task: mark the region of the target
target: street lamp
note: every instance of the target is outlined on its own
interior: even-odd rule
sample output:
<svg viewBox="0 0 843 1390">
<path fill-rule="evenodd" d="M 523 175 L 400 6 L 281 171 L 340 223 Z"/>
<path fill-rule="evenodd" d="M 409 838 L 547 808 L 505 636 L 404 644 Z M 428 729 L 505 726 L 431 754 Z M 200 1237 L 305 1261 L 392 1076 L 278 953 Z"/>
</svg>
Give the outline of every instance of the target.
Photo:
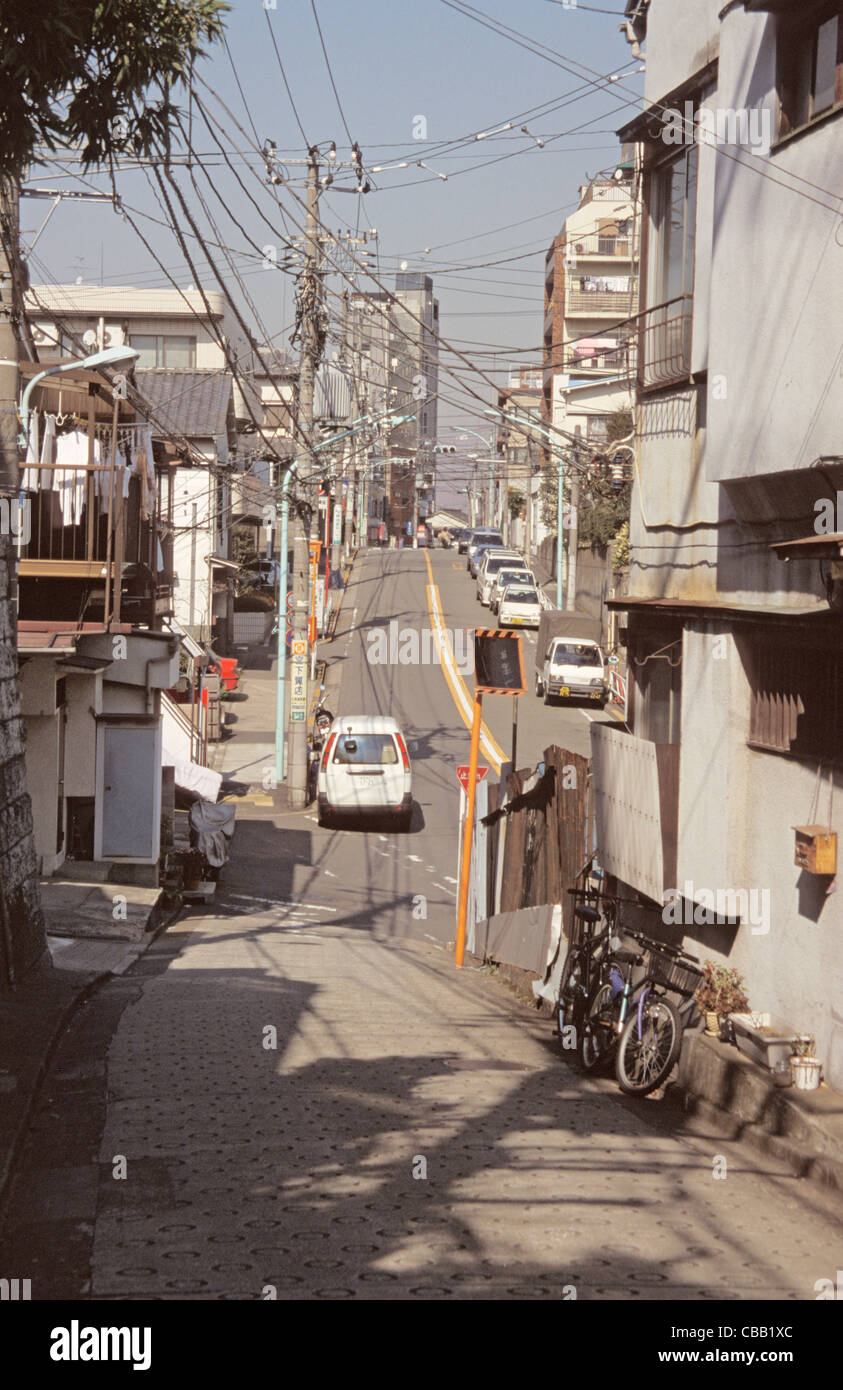
<svg viewBox="0 0 843 1390">
<path fill-rule="evenodd" d="M 556 437 L 560 432 L 551 430 L 540 423 L 515 411 L 502 412 L 489 409 L 484 412 L 488 416 L 510 420 L 543 436 L 557 455 L 557 527 L 556 602 L 558 610 L 563 608 L 562 559 L 562 539 L 564 524 L 564 455 Z M 573 534 L 569 544 L 569 560 L 568 593 L 571 607 L 575 607 L 576 548 L 577 544 L 576 509 L 578 482 L 575 476 L 572 491 Z M 531 486 L 528 492 L 527 506 L 531 506 Z"/>
<path fill-rule="evenodd" d="M 487 524 L 492 527 L 495 523 L 494 472 L 493 474 L 495 459 L 493 449 L 493 436 L 488 440 L 478 432 L 466 427 L 460 427 L 461 431 L 460 439 L 469 434 L 481 441 L 488 450 L 489 477 L 488 482 Z"/>
<path fill-rule="evenodd" d="M 21 403 L 20 414 L 22 430 L 19 440 L 21 447 L 26 448 L 29 441 L 29 403 L 33 389 L 47 376 L 75 370 L 96 370 L 101 368 L 133 365 L 140 358 L 140 353 L 128 346 L 114 346 L 97 352 L 79 360 L 74 360 L 44 369 L 30 380 L 24 391 Z"/>
</svg>

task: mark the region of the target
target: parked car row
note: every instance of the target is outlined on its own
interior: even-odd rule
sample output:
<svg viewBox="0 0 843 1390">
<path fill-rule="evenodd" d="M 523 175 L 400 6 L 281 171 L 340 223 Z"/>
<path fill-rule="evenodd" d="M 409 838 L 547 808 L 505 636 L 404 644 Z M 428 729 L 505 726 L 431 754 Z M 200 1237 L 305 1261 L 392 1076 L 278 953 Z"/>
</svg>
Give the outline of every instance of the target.
<svg viewBox="0 0 843 1390">
<path fill-rule="evenodd" d="M 476 581 L 478 602 L 497 615 L 500 628 L 538 628 L 542 611 L 536 578 L 524 558 L 517 550 L 505 547 L 501 531 L 486 527 L 469 529 L 458 536 L 457 545 L 460 552 L 466 554 L 466 567 Z"/>
</svg>

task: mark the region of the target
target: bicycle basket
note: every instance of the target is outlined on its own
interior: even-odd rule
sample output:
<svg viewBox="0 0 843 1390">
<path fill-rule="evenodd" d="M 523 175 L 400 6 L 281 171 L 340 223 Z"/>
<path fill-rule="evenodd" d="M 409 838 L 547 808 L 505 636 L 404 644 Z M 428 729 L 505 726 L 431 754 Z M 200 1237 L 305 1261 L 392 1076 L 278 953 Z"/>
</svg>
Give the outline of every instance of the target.
<svg viewBox="0 0 843 1390">
<path fill-rule="evenodd" d="M 648 968 L 648 974 L 653 981 L 683 996 L 690 996 L 694 995 L 703 977 L 702 968 L 681 961 L 677 961 L 670 957 L 651 951 Z"/>
</svg>

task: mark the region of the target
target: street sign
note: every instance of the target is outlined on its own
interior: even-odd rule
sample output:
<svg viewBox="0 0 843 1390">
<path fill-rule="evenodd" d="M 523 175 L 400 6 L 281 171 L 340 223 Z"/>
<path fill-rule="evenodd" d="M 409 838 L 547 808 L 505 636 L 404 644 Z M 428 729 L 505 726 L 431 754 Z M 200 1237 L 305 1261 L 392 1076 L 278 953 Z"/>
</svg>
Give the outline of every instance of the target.
<svg viewBox="0 0 843 1390">
<path fill-rule="evenodd" d="M 340 503 L 335 503 L 333 515 L 333 528 L 332 539 L 334 544 L 339 544 L 342 540 L 342 532 L 343 518 L 342 507 Z"/>
<path fill-rule="evenodd" d="M 290 722 L 305 722 L 307 715 L 307 641 L 295 637 L 291 642 L 291 651 L 290 674 L 291 683 L 290 708 Z"/>
<path fill-rule="evenodd" d="M 520 634 L 505 630 L 474 629 L 475 691 L 491 694 L 504 694 L 519 695 L 524 693 L 526 689 L 520 638 Z"/>
<path fill-rule="evenodd" d="M 470 769 L 468 765 L 458 765 L 456 771 L 457 777 L 463 788 L 467 793 L 468 787 Z M 485 766 L 478 766 L 476 770 L 476 784 L 482 781 L 486 778 L 489 769 Z"/>
</svg>

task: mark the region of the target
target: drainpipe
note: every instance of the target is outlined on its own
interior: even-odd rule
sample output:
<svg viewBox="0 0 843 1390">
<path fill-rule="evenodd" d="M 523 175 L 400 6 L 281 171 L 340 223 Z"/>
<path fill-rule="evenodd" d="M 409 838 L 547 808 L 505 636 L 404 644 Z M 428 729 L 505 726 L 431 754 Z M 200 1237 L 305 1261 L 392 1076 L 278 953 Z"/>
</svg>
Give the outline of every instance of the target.
<svg viewBox="0 0 843 1390">
<path fill-rule="evenodd" d="M 277 622 L 277 681 L 276 704 L 275 767 L 275 785 L 282 783 L 285 776 L 286 668 L 287 587 L 287 571 L 289 514 L 289 499 L 287 484 L 290 475 L 296 466 L 292 463 L 285 471 L 281 480 L 279 568 L 279 596 Z"/>
</svg>

